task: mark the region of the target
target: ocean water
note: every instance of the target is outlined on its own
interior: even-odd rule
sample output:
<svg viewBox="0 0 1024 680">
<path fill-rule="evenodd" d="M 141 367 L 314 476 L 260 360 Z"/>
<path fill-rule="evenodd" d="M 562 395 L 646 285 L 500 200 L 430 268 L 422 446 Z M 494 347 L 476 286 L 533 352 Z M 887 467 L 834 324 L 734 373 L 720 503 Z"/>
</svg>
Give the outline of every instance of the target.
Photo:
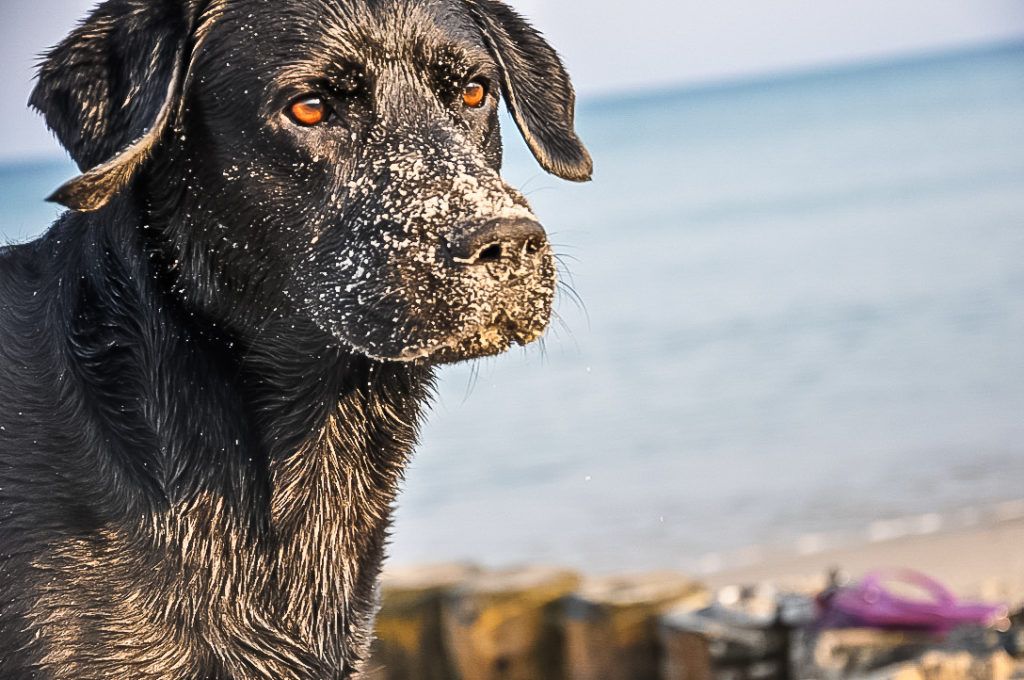
<svg viewBox="0 0 1024 680">
<path fill-rule="evenodd" d="M 854 535 L 868 525 L 884 535 L 884 520 L 912 516 L 925 531 L 989 505 L 1024 497 L 1024 45 L 720 87 L 582 101 L 578 125 L 596 160 L 596 180 L 576 186 L 543 175 L 511 133 L 505 176 L 524 188 L 564 257 L 564 276 L 583 303 L 563 294 L 556 323 L 543 346 L 443 371 L 438 400 L 403 491 L 393 539 L 393 564 L 468 558 L 490 564 L 546 560 L 596 571 L 655 567 L 716 568 L 725 558 L 808 545 L 808 536 Z M 69 165 L 57 161 L 0 166 L 0 233 L 17 241 L 39 231 L 56 212 L 39 200 L 70 174 Z"/>
</svg>

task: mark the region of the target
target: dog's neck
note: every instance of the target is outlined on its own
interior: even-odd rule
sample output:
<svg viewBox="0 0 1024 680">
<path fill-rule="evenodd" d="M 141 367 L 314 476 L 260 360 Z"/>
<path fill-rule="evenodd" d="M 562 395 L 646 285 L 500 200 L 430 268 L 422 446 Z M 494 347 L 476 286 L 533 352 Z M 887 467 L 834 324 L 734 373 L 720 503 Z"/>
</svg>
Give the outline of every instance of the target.
<svg viewBox="0 0 1024 680">
<path fill-rule="evenodd" d="M 306 352 L 283 355 L 272 347 L 263 347 L 246 359 L 246 373 L 263 384 L 252 386 L 265 449 L 268 453 L 271 495 L 269 517 L 278 545 L 287 616 L 308 628 L 301 635 L 322 645 L 344 639 L 348 650 L 363 650 L 367 646 L 379 570 L 393 503 L 408 455 L 414 445 L 420 411 L 427 398 L 428 382 L 420 370 L 359 360 L 344 373 L 331 369 L 331 376 L 319 373 L 320 366 L 329 367 L 336 359 L 309 361 Z"/>
<path fill-rule="evenodd" d="M 108 411 L 95 413 L 97 428 L 110 443 L 102 468 L 116 467 L 129 488 L 122 516 L 109 518 L 115 525 L 149 527 L 130 540 L 147 540 L 194 561 L 175 565 L 209 582 L 202 585 L 233 600 L 203 602 L 210 612 L 191 612 L 198 617 L 217 611 L 239 646 L 274 648 L 315 665 L 331 658 L 334 672 L 349 668 L 365 650 L 392 507 L 403 470 L 416 439 L 421 410 L 429 399 L 433 375 L 429 367 L 375 362 L 347 351 L 302 320 L 269 319 L 244 337 L 231 331 L 235 320 L 210 318 L 210 310 L 191 308 L 187 296 L 165 286 L 172 279 L 147 249 L 145 237 L 125 214 L 118 234 L 83 233 L 81 290 L 64 292 L 78 320 L 69 350 L 87 402 L 110 405 Z M 293 660 L 267 672 L 289 679 Z M 185 541 L 206 542 L 202 550 L 177 551 Z"/>
<path fill-rule="evenodd" d="M 421 409 L 428 399 L 430 385 L 427 370 L 346 357 L 329 348 L 325 358 L 320 347 L 280 347 L 279 343 L 297 341 L 286 333 L 251 352 L 244 361 L 248 380 L 261 383 L 248 385 L 260 422 L 264 448 L 268 452 L 271 494 L 269 519 L 279 543 L 279 564 L 288 572 L 287 597 L 288 616 L 309 626 L 303 637 L 346 640 L 349 649 L 363 649 L 367 646 L 376 589 L 393 503 L 408 456 L 415 443 Z M 337 370 L 338 363 L 348 363 L 346 370 Z"/>
</svg>

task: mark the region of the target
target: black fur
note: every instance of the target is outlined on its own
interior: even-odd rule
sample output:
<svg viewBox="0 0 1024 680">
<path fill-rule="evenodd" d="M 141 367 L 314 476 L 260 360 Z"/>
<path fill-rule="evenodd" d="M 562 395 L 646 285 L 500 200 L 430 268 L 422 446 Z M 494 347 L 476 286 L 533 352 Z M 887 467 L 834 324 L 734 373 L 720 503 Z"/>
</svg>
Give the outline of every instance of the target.
<svg viewBox="0 0 1024 680">
<path fill-rule="evenodd" d="M 542 166 L 571 180 L 590 177 L 590 159 L 573 131 L 573 90 L 556 55 L 518 15 L 494 0 L 108 0 L 46 57 L 32 101 L 84 172 L 52 197 L 72 208 L 37 242 L 0 249 L 0 677 L 7 679 L 332 679 L 357 677 L 369 643 L 392 505 L 439 364 L 493 354 L 536 338 L 547 325 L 554 285 L 553 256 L 523 197 L 499 179 L 501 152 L 496 109 L 500 90 Z M 322 97 L 334 112 L 328 122 L 304 128 L 288 117 L 289 103 L 310 93 Z M 488 84 L 488 99 L 479 110 L 462 106 L 461 88 L 468 78 Z M 468 243 L 498 247 L 462 253 Z"/>
</svg>

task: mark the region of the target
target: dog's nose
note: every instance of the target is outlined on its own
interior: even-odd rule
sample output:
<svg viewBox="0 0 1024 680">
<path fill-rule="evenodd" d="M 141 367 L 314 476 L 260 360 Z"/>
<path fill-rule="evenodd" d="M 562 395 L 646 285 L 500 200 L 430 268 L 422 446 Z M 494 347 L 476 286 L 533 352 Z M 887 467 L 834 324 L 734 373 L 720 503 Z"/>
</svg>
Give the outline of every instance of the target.
<svg viewBox="0 0 1024 680">
<path fill-rule="evenodd" d="M 483 265 L 535 255 L 544 249 L 547 243 L 546 233 L 540 224 L 532 220 L 522 219 L 509 220 L 505 219 L 496 219 L 475 228 L 470 228 L 448 244 L 452 258 L 457 263 L 463 265 Z"/>
</svg>

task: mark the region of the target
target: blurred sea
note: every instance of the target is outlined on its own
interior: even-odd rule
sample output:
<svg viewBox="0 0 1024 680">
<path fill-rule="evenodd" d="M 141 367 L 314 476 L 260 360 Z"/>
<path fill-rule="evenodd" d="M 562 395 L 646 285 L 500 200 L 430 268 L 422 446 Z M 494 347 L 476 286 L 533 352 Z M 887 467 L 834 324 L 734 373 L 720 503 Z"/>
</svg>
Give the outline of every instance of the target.
<svg viewBox="0 0 1024 680">
<path fill-rule="evenodd" d="M 574 186 L 545 176 L 510 133 L 506 177 L 525 189 L 558 245 L 586 311 L 564 295 L 543 352 L 536 346 L 502 358 L 444 370 L 439 397 L 399 505 L 392 564 L 469 558 L 488 563 L 551 561 L 597 571 L 649 567 L 711 568 L 763 550 L 811 549 L 829 536 L 883 536 L 891 518 L 913 517 L 909 530 L 933 531 L 946 517 L 977 518 L 979 509 L 1024 495 L 1024 52 L 1024 44 L 909 61 L 698 89 L 582 102 L 578 125 L 598 164 L 593 184 Z M 0 166 L 0 234 L 19 241 L 39 232 L 57 212 L 40 200 L 72 172 L 60 161 Z"/>
</svg>

